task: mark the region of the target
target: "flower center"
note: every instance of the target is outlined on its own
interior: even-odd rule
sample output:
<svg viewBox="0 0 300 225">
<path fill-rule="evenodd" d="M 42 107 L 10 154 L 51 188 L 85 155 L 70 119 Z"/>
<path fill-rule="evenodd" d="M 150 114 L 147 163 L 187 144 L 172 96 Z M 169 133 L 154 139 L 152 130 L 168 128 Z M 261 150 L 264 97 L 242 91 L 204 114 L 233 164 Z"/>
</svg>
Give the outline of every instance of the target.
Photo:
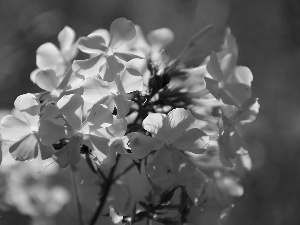
<svg viewBox="0 0 300 225">
<path fill-rule="evenodd" d="M 225 86 L 225 82 L 224 81 L 220 81 L 218 84 L 219 89 L 223 89 Z"/>
<path fill-rule="evenodd" d="M 38 128 L 35 126 L 30 126 L 32 134 L 33 133 L 34 134 L 38 132 Z"/>
</svg>

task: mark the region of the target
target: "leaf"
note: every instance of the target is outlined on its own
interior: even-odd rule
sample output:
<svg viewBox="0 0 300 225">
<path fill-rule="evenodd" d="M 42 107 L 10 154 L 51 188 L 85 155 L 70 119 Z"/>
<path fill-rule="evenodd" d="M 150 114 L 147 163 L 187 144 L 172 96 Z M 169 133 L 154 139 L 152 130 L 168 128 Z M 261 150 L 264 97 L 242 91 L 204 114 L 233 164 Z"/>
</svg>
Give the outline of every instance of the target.
<svg viewBox="0 0 300 225">
<path fill-rule="evenodd" d="M 169 202 L 172 198 L 174 194 L 178 187 L 175 187 L 168 189 L 162 193 L 160 197 L 160 201 L 158 202 L 162 203 L 166 203 Z"/>
</svg>

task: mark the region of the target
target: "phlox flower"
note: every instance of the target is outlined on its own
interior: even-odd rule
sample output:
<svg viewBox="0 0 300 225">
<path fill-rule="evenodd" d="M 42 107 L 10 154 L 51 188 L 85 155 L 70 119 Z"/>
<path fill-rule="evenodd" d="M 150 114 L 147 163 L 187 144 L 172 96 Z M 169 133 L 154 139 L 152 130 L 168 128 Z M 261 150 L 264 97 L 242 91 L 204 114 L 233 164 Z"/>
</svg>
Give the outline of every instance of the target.
<svg viewBox="0 0 300 225">
<path fill-rule="evenodd" d="M 77 42 L 75 42 L 75 33 L 73 29 L 67 26 L 58 34 L 58 39 L 60 47 L 59 49 L 52 43 L 46 43 L 40 46 L 37 50 L 36 60 L 36 64 L 38 68 L 32 72 L 30 76 L 31 80 L 35 83 L 35 75 L 41 70 L 46 70 L 50 69 L 54 70 L 58 76 L 59 80 L 71 65 L 71 60 L 76 56 L 77 52 Z"/>
<path fill-rule="evenodd" d="M 161 28 L 153 30 L 147 34 L 147 39 L 145 38 L 141 29 L 139 26 L 136 26 L 136 36 L 124 47 L 130 49 L 130 50 L 141 51 L 154 62 L 158 60 L 160 60 L 161 55 L 164 48 L 172 43 L 174 39 L 174 33 L 168 28 Z"/>
<path fill-rule="evenodd" d="M 64 168 L 70 164 L 75 165 L 80 161 L 80 147 L 82 143 L 92 149 L 97 148 L 101 148 L 102 144 L 102 138 L 94 136 L 90 133 L 93 129 L 97 129 L 100 127 L 106 126 L 112 123 L 113 117 L 108 108 L 104 105 L 96 104 L 91 108 L 86 120 L 82 123 L 83 103 L 83 99 L 79 96 L 72 94 L 63 96 L 57 103 L 57 107 L 60 114 L 62 114 L 64 118 L 69 125 L 67 128 L 63 125 L 54 122 L 50 120 L 44 120 L 39 128 L 39 132 L 41 136 L 41 142 L 48 146 L 49 146 L 64 138 L 70 138 L 66 146 L 59 150 L 55 151 L 53 157 L 60 166 Z"/>
<path fill-rule="evenodd" d="M 139 160 L 132 154 L 127 152 L 128 147 L 127 145 L 128 141 L 128 137 L 124 136 L 126 132 L 127 126 L 127 121 L 124 119 L 117 119 L 115 118 L 111 126 L 94 130 L 90 133 L 94 136 L 91 138 L 92 142 L 94 137 L 102 137 L 102 143 L 101 148 L 98 148 L 99 151 L 92 151 L 92 157 L 97 166 L 104 169 L 109 168 L 115 165 L 116 161 L 116 157 L 117 153 L 128 157 L 137 161 Z"/>
<path fill-rule="evenodd" d="M 193 174 L 195 169 L 195 166 L 188 157 L 185 156 L 180 150 L 186 151 L 196 154 L 200 154 L 204 152 L 208 145 L 208 137 L 204 132 L 197 128 L 193 128 L 189 129 L 195 121 L 195 119 L 189 110 L 186 110 L 182 108 L 176 108 L 166 115 L 159 113 L 154 113 L 150 114 L 144 119 L 143 124 L 144 129 L 152 134 L 153 137 L 146 136 L 139 133 L 130 133 L 127 135 L 130 141 L 129 146 L 131 149 L 132 153 L 141 159 L 148 155 L 152 150 L 157 150 L 151 162 L 146 165 L 146 172 L 152 181 L 162 186 L 168 186 L 175 183 L 175 182 L 180 184 L 186 182 L 187 178 Z"/>
<path fill-rule="evenodd" d="M 128 100 L 127 94 L 136 91 L 143 91 L 143 84 L 142 77 L 138 76 L 133 76 L 128 73 L 124 73 L 117 77 L 116 76 L 115 82 L 106 82 L 100 78 L 94 77 L 88 78 L 80 85 L 83 90 L 82 98 L 86 101 L 92 103 L 100 102 L 103 104 L 107 105 L 109 109 L 113 112 L 114 107 L 117 107 L 118 118 L 125 117 L 128 113 L 132 104 L 132 101 Z"/>
<path fill-rule="evenodd" d="M 29 160 L 33 159 L 37 157 L 40 150 L 41 159 L 46 159 L 52 156 L 54 150 L 51 146 L 47 146 L 41 143 L 40 138 L 40 133 L 38 132 L 40 124 L 39 120 L 40 106 L 38 101 L 33 94 L 25 94 L 20 96 L 15 100 L 14 104 L 17 111 L 17 115 L 9 115 L 4 117 L 1 121 L 1 125 L 0 129 L 2 138 L 3 147 L 8 147 L 11 154 L 14 159 L 20 161 Z"/>
<path fill-rule="evenodd" d="M 227 54 L 222 60 L 221 64 L 219 64 L 217 56 L 214 51 L 210 56 L 209 61 L 206 66 L 208 72 L 213 78 L 205 77 L 206 87 L 209 91 L 219 101 L 220 97 L 225 104 L 234 105 L 239 107 L 243 104 L 250 98 L 252 93 L 251 88 L 251 84 L 253 77 L 251 71 L 246 67 L 240 66 L 236 66 L 237 56 L 231 54 Z"/>
<path fill-rule="evenodd" d="M 251 170 L 251 160 L 249 161 L 250 158 L 246 156 L 248 153 L 248 147 L 244 139 L 245 127 L 244 129 L 245 124 L 255 121 L 259 109 L 259 105 L 256 98 L 251 98 L 240 108 L 233 106 L 228 106 L 223 109 L 222 121 L 222 125 L 220 127 L 220 136 L 218 142 L 220 150 L 220 159 L 224 166 L 233 167 L 238 163 L 240 164 L 243 163 L 247 170 Z"/>
<path fill-rule="evenodd" d="M 54 70 L 50 69 L 46 70 L 41 70 L 36 74 L 35 79 L 36 84 L 42 89 L 46 91 L 46 92 L 41 93 L 38 95 L 41 103 L 45 104 L 49 102 L 56 102 L 62 95 L 66 93 L 66 91 L 74 90 L 84 79 L 84 77 L 78 74 L 73 72 L 71 68 L 66 72 L 62 80 L 60 80 Z"/>
<path fill-rule="evenodd" d="M 86 37 L 80 38 L 78 45 L 79 49 L 84 52 L 93 55 L 90 59 L 84 60 L 75 60 L 72 66 L 73 70 L 78 73 L 85 76 L 86 78 L 98 75 L 99 73 L 103 80 L 110 82 L 114 80 L 117 75 L 126 70 L 129 73 L 136 76 L 141 76 L 139 71 L 133 68 L 127 67 L 125 62 L 129 62 L 130 60 L 138 58 L 142 59 L 142 57 L 132 54 L 133 53 L 117 52 L 116 50 L 133 39 L 136 33 L 135 27 L 132 22 L 124 18 L 120 18 L 113 21 L 110 27 L 110 31 L 109 38 L 105 34 L 103 38 L 102 33 L 96 32 L 92 33 Z"/>
</svg>

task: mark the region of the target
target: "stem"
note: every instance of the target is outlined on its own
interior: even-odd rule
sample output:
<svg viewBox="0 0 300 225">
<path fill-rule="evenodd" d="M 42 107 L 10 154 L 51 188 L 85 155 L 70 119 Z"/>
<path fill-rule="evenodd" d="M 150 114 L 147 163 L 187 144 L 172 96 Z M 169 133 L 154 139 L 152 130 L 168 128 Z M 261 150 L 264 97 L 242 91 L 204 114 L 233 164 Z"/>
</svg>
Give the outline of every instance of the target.
<svg viewBox="0 0 300 225">
<path fill-rule="evenodd" d="M 119 178 L 125 174 L 135 166 L 135 164 L 133 163 L 131 164 L 126 168 L 119 174 L 115 176 L 113 180 L 114 180 L 114 182 L 118 180 Z"/>
<path fill-rule="evenodd" d="M 103 185 L 103 190 L 101 190 L 102 194 L 99 201 L 100 203 L 96 209 L 96 210 L 93 216 L 89 225 L 95 225 L 102 210 L 106 202 L 106 200 L 109 194 L 111 186 L 113 185 L 115 180 L 113 178 L 114 173 L 117 167 L 117 164 L 119 160 L 120 156 L 119 154 L 117 157 L 115 166 L 111 168 L 111 169 L 108 176 L 105 181 L 105 185 Z"/>
<path fill-rule="evenodd" d="M 76 198 L 77 212 L 78 210 L 79 224 L 82 225 L 83 225 L 82 213 L 82 209 L 80 204 L 78 190 L 76 183 L 75 175 L 76 167 L 72 165 L 70 166 L 71 168 L 71 177 L 73 185 Z"/>
</svg>

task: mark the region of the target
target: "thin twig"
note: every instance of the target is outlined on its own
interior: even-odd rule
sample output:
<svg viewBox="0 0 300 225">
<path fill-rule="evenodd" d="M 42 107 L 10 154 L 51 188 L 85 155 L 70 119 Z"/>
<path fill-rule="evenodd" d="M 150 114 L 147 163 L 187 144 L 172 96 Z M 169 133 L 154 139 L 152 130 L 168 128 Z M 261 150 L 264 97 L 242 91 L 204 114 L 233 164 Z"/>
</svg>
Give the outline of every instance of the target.
<svg viewBox="0 0 300 225">
<path fill-rule="evenodd" d="M 71 165 L 70 168 L 71 166 L 71 177 L 74 189 L 76 200 L 77 209 L 78 213 L 79 220 L 79 224 L 81 225 L 85 224 L 83 223 L 82 214 L 82 210 L 81 205 L 79 199 L 78 189 L 76 183 L 75 175 L 76 167 Z"/>
<path fill-rule="evenodd" d="M 125 174 L 135 166 L 135 164 L 133 163 L 131 164 L 127 167 L 119 174 L 114 177 L 114 182 L 118 180 L 119 178 Z"/>
<path fill-rule="evenodd" d="M 106 200 L 109 194 L 111 187 L 114 183 L 114 178 L 113 180 L 114 173 L 117 167 L 118 162 L 120 157 L 120 155 L 118 155 L 116 161 L 116 163 L 111 169 L 108 176 L 104 182 L 105 182 L 105 185 L 103 185 L 103 189 L 101 191 L 101 196 L 100 198 L 98 207 L 96 209 L 95 213 L 94 213 L 90 223 L 88 224 L 92 225 L 95 225 L 102 210 L 106 202 Z"/>
</svg>

